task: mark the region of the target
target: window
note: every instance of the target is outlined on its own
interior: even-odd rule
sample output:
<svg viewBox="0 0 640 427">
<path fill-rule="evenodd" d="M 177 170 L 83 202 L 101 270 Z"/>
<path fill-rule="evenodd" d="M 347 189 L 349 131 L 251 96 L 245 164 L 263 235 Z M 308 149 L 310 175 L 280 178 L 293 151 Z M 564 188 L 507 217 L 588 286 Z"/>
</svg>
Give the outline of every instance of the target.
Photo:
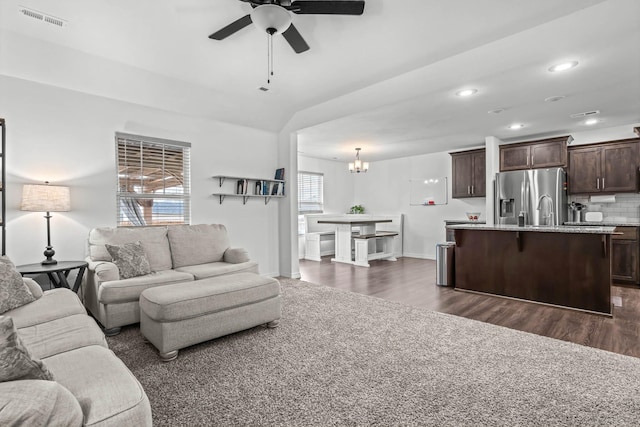
<svg viewBox="0 0 640 427">
<path fill-rule="evenodd" d="M 190 144 L 186 143 L 161 139 L 120 133 L 116 133 L 116 152 L 118 176 L 117 205 L 117 226 L 135 226 L 181 224 L 189 224 L 190 218 Z"/>
<path fill-rule="evenodd" d="M 323 174 L 308 172 L 298 172 L 298 211 L 300 215 L 311 213 L 323 213 Z"/>
<path fill-rule="evenodd" d="M 315 213 L 323 213 L 323 174 L 308 172 L 298 172 L 298 233 L 303 235 L 305 231 L 304 222 L 304 214 Z"/>
</svg>

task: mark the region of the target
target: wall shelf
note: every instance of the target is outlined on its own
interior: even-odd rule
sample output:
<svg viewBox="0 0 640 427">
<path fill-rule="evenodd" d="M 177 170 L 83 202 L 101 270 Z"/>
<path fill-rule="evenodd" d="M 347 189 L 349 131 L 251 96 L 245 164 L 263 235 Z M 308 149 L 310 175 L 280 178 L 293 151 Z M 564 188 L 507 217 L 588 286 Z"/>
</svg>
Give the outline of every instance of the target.
<svg viewBox="0 0 640 427">
<path fill-rule="evenodd" d="M 219 182 L 218 184 L 221 189 L 225 181 L 233 181 L 237 193 L 225 192 L 216 192 L 211 195 L 218 197 L 220 205 L 226 197 L 242 198 L 243 206 L 251 198 L 264 198 L 265 206 L 273 198 L 285 198 L 284 191 L 285 180 L 261 178 L 254 178 L 223 175 L 217 175 L 212 177 Z M 239 192 L 239 180 L 244 182 L 243 192 Z M 271 194 L 274 190 L 276 187 L 276 192 L 281 194 Z M 256 188 L 259 182 L 259 190 Z"/>
</svg>

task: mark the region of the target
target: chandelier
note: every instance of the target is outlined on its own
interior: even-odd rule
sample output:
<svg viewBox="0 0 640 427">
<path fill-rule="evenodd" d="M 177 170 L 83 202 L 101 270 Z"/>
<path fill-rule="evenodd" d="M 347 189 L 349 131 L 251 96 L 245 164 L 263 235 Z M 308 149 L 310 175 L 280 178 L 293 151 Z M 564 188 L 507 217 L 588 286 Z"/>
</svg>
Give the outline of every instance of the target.
<svg viewBox="0 0 640 427">
<path fill-rule="evenodd" d="M 369 167 L 369 163 L 367 162 L 362 162 L 359 157 L 359 155 L 361 148 L 356 148 L 356 157 L 355 162 L 350 162 L 349 165 L 349 171 L 352 173 L 359 173 L 363 172 L 365 173 L 367 172 Z"/>
</svg>

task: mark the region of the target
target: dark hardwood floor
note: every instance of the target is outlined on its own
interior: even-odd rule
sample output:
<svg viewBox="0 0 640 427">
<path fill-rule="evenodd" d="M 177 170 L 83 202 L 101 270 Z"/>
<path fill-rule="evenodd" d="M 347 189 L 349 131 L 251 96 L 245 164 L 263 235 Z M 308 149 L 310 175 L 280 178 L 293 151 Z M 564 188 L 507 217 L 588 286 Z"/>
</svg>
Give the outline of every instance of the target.
<svg viewBox="0 0 640 427">
<path fill-rule="evenodd" d="M 502 298 L 456 291 L 452 288 L 435 286 L 436 261 L 411 258 L 400 258 L 395 262 L 381 260 L 370 262 L 371 268 L 356 267 L 351 265 L 331 262 L 329 257 L 323 257 L 322 262 L 299 260 L 302 280 L 424 308 L 477 320 L 532 333 L 631 356 L 640 357 L 640 288 L 633 286 L 613 286 L 611 295 L 621 297 L 623 305 L 614 307 L 613 318 L 571 310 Z"/>
</svg>

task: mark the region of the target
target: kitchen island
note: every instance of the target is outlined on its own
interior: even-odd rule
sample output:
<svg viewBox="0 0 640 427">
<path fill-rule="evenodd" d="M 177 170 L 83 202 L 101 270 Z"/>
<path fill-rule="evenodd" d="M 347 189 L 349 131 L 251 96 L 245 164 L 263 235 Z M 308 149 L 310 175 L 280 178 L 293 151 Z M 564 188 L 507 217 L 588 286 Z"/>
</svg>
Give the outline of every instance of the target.
<svg viewBox="0 0 640 427">
<path fill-rule="evenodd" d="M 612 316 L 611 297 L 611 237 L 615 232 L 615 227 L 537 226 L 466 224 L 446 227 L 454 231 L 456 245 L 455 250 L 455 286 L 457 290 L 491 294 L 608 315 Z"/>
</svg>

